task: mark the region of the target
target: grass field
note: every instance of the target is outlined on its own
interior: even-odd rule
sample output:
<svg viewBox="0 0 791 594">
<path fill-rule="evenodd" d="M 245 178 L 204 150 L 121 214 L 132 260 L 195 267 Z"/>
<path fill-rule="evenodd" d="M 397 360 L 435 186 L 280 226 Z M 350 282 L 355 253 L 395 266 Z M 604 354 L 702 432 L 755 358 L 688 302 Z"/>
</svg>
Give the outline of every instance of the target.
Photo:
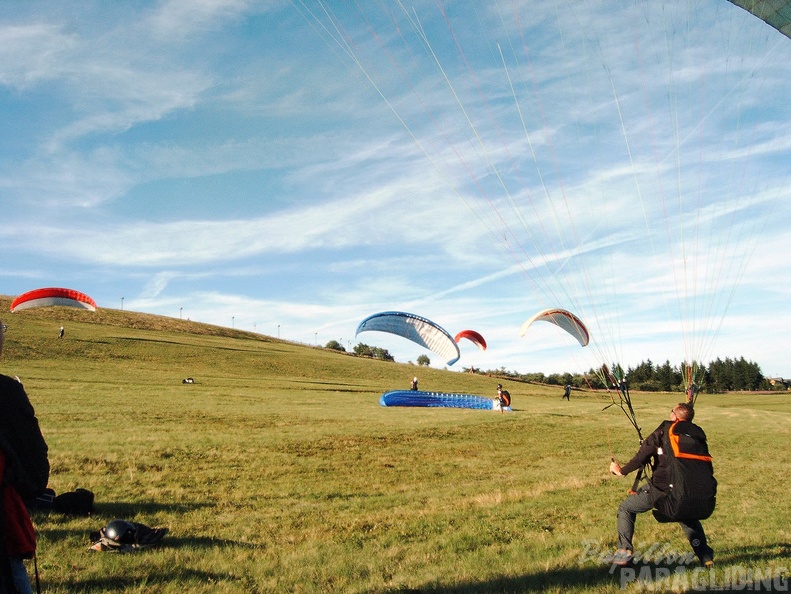
<svg viewBox="0 0 791 594">
<path fill-rule="evenodd" d="M 85 518 L 38 512 L 34 518 L 39 534 L 38 567 L 44 592 L 240 592 L 621 592 L 620 575 L 600 559 L 615 546 L 615 511 L 632 480 L 607 475 L 611 450 L 624 463 L 637 449 L 636 434 L 618 409 L 601 410 L 609 401 L 607 394 L 574 392 L 570 402 L 561 401 L 562 388 L 503 381 L 513 398 L 514 412 L 379 407 L 378 398 L 384 390 L 406 387 L 417 369 L 421 389 L 494 394 L 498 379 L 352 357 L 326 350 L 187 321 L 111 310 L 91 312 L 56 308 L 2 314 L 9 327 L 0 372 L 22 378 L 50 447 L 51 485 L 59 494 L 82 486 L 95 492 L 97 514 Z M 696 420 L 707 430 L 720 487 L 716 513 L 704 523 L 718 563 L 702 585 L 709 587 L 769 575 L 769 585 L 787 586 L 791 540 L 786 453 L 791 449 L 791 395 L 701 395 Z M 171 529 L 161 547 L 127 555 L 89 551 L 89 534 L 116 517 Z M 689 552 L 678 526 L 659 524 L 647 513 L 638 519 L 635 547 L 664 567 L 669 556 Z M 661 422 L 681 394 L 633 394 L 645 435 Z M 688 578 L 676 576 L 645 586 L 661 591 L 693 588 Z M 8 312 L 9 299 L 0 298 L 0 311 Z M 65 339 L 56 339 L 59 325 L 66 326 Z"/>
</svg>

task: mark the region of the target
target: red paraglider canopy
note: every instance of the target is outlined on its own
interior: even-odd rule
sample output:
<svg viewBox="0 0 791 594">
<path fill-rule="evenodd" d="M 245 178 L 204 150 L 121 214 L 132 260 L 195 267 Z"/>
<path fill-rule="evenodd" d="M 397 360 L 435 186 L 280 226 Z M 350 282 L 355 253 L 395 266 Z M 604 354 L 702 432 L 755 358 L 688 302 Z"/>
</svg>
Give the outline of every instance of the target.
<svg viewBox="0 0 791 594">
<path fill-rule="evenodd" d="M 96 302 L 89 296 L 73 289 L 49 287 L 45 288 L 34 289 L 18 296 L 12 303 L 10 308 L 11 312 L 38 307 L 55 306 L 64 306 L 82 308 L 92 311 L 96 311 Z"/>
<path fill-rule="evenodd" d="M 483 338 L 481 334 L 473 330 L 461 330 L 455 337 L 455 341 L 458 343 L 461 338 L 466 338 L 478 346 L 482 350 L 486 350 L 487 346 L 485 339 Z"/>
</svg>

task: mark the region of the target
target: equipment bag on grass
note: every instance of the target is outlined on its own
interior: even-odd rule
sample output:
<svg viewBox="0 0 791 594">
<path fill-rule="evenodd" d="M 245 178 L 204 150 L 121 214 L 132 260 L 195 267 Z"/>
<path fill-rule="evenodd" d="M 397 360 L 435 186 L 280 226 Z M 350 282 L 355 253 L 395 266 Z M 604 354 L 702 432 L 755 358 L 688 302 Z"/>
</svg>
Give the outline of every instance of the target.
<svg viewBox="0 0 791 594">
<path fill-rule="evenodd" d="M 90 550 L 128 553 L 159 545 L 164 537 L 170 530 L 165 527 L 156 527 L 152 528 L 140 523 L 127 521 L 122 519 L 114 519 L 103 528 L 90 534 L 91 543 Z"/>
<path fill-rule="evenodd" d="M 717 482 L 713 474 L 712 458 L 709 454 L 705 432 L 698 426 L 689 421 L 678 421 L 671 424 L 663 435 L 661 455 L 665 456 L 670 479 L 668 490 L 655 502 L 653 514 L 659 522 L 667 522 L 683 520 L 702 520 L 707 518 L 713 513 L 716 502 Z"/>
</svg>

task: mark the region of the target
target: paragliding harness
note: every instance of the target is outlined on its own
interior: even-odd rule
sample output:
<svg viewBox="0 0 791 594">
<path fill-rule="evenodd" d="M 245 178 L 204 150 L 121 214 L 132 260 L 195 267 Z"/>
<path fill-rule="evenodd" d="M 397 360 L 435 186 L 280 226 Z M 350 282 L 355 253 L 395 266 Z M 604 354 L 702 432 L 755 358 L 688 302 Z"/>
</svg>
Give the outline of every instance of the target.
<svg viewBox="0 0 791 594">
<path fill-rule="evenodd" d="M 497 392 L 498 394 L 498 400 L 501 413 L 508 407 L 511 405 L 511 395 L 507 390 L 503 389 L 501 384 L 498 384 Z"/>
<path fill-rule="evenodd" d="M 91 543 L 90 550 L 126 553 L 134 552 L 159 545 L 163 538 L 170 530 L 165 527 L 156 527 L 152 528 L 140 523 L 115 519 L 99 530 L 90 534 Z"/>
<path fill-rule="evenodd" d="M 511 398 L 510 393 L 506 390 L 502 390 L 499 395 L 499 399 L 501 407 L 505 408 L 511 405 Z"/>
<path fill-rule="evenodd" d="M 701 520 L 709 518 L 715 509 L 716 501 L 717 482 L 713 475 L 712 459 L 709 453 L 705 434 L 700 427 L 689 421 L 669 422 L 662 436 L 662 451 L 669 474 L 669 488 L 655 501 L 653 515 L 659 522 L 669 522 L 683 520 Z"/>
</svg>

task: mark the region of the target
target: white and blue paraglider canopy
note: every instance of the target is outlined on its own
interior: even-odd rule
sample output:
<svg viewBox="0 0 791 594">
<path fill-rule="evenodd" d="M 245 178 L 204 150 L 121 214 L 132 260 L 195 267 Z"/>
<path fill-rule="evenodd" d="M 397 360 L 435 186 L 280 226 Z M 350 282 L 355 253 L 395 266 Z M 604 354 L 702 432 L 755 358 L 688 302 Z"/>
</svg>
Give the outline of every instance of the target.
<svg viewBox="0 0 791 594">
<path fill-rule="evenodd" d="M 426 348 L 446 360 L 447 365 L 453 365 L 460 357 L 460 352 L 457 344 L 453 337 L 443 328 L 429 319 L 410 313 L 394 311 L 387 311 L 374 314 L 363 320 L 358 326 L 355 335 L 368 331 L 377 331 L 401 336 Z"/>
</svg>

